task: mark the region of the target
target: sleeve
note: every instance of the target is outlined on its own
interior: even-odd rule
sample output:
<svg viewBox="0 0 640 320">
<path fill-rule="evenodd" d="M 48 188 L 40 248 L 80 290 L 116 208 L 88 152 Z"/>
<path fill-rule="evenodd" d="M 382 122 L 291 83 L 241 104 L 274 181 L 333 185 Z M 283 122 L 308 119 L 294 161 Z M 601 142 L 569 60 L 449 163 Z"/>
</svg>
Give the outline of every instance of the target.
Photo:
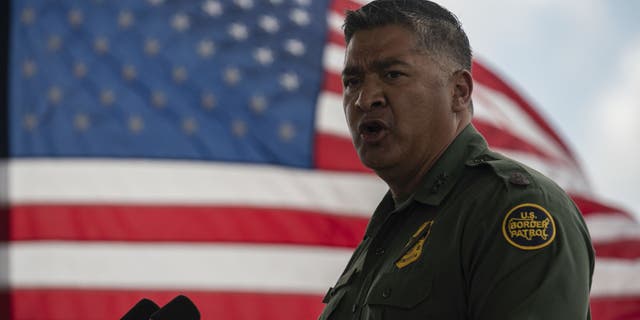
<svg viewBox="0 0 640 320">
<path fill-rule="evenodd" d="M 543 186 L 511 187 L 490 197 L 492 204 L 485 205 L 486 209 L 476 209 L 475 220 L 464 236 L 463 256 L 468 257 L 465 263 L 466 277 L 469 290 L 468 301 L 470 320 L 498 320 L 543 319 L 547 320 L 590 319 L 589 306 L 589 294 L 594 261 L 594 254 L 586 226 L 580 213 L 568 196 L 555 185 Z"/>
</svg>

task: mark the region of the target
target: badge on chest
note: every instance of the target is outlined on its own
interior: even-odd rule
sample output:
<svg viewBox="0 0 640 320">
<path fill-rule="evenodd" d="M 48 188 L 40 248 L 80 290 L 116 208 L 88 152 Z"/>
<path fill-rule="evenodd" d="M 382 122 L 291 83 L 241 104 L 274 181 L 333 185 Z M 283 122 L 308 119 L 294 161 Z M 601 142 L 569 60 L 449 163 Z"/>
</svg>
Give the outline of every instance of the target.
<svg viewBox="0 0 640 320">
<path fill-rule="evenodd" d="M 409 240 L 405 246 L 405 248 L 409 248 L 409 249 L 395 264 L 397 268 L 401 269 L 414 262 L 418 260 L 422 254 L 424 244 L 430 233 L 433 223 L 433 219 L 428 221 L 424 222 L 412 236 Z"/>
</svg>

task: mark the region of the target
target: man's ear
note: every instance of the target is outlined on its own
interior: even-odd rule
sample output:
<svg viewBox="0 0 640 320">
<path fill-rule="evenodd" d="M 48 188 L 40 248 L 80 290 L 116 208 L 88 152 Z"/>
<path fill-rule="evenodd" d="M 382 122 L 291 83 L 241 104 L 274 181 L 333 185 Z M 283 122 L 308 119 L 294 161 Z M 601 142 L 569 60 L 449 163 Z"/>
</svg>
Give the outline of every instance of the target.
<svg viewBox="0 0 640 320">
<path fill-rule="evenodd" d="M 463 111 L 468 109 L 471 102 L 471 97 L 473 89 L 473 80 L 470 72 L 466 70 L 459 70 L 454 73 L 452 78 L 453 90 L 452 109 L 454 112 L 458 112 Z"/>
</svg>

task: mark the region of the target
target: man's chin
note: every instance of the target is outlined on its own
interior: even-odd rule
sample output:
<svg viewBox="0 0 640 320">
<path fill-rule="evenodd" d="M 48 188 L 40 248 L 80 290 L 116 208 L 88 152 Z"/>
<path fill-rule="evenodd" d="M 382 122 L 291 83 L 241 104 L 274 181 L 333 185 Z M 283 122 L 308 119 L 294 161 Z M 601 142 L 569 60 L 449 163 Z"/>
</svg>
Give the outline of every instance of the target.
<svg viewBox="0 0 640 320">
<path fill-rule="evenodd" d="M 372 169 L 372 170 L 377 172 L 378 171 L 383 170 L 389 166 L 388 159 L 386 159 L 382 155 L 378 156 L 370 155 L 372 154 L 368 154 L 366 155 L 359 155 L 360 159 L 360 160 L 365 167 Z"/>
<path fill-rule="evenodd" d="M 385 143 L 385 144 L 380 143 L 378 144 L 363 144 L 358 145 L 356 149 L 359 158 L 362 164 L 367 167 L 375 171 L 384 169 L 394 164 L 396 159 L 395 155 L 397 150 L 396 150 Z"/>
</svg>

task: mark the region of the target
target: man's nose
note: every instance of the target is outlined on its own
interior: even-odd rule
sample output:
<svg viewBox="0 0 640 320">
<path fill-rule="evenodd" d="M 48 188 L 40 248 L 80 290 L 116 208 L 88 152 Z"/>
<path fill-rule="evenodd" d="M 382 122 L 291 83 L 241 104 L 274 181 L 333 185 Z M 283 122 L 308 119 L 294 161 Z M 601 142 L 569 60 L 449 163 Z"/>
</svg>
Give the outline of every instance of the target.
<svg viewBox="0 0 640 320">
<path fill-rule="evenodd" d="M 383 107 L 386 103 L 382 87 L 376 80 L 368 80 L 363 83 L 360 89 L 358 97 L 355 103 L 356 107 L 366 112 L 370 111 L 371 109 L 379 107 Z"/>
</svg>

